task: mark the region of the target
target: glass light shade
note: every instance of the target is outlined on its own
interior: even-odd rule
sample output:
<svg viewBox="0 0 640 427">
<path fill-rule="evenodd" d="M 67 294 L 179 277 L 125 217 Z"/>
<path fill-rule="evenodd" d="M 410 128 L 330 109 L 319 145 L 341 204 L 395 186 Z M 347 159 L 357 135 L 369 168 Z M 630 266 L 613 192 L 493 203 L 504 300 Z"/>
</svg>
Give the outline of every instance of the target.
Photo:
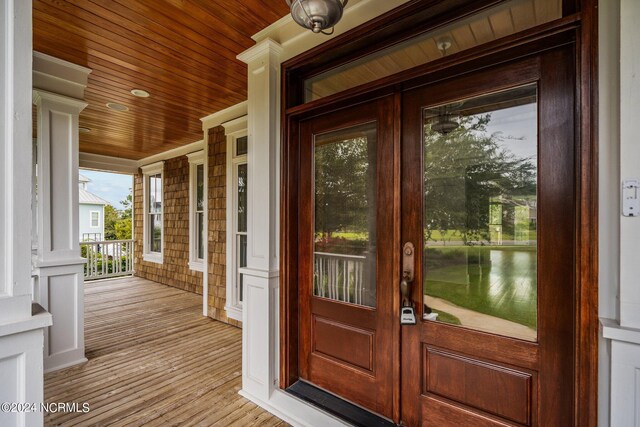
<svg viewBox="0 0 640 427">
<path fill-rule="evenodd" d="M 312 30 L 314 33 L 318 33 L 326 29 L 331 28 L 341 19 L 344 7 L 348 0 L 286 0 L 291 10 L 293 20 L 301 26 Z"/>
</svg>

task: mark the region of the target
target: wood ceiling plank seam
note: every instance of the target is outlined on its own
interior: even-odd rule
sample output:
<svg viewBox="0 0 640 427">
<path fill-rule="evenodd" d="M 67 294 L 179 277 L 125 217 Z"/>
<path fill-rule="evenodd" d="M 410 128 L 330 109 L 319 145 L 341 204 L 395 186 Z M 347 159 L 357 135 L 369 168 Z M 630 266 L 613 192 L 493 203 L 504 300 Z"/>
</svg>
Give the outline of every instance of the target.
<svg viewBox="0 0 640 427">
<path fill-rule="evenodd" d="M 117 69 L 108 68 L 102 65 L 97 65 L 89 76 L 89 80 L 92 84 L 94 80 L 102 85 L 110 85 L 114 87 L 121 87 L 123 90 L 128 91 L 137 85 L 149 90 L 153 94 L 163 97 L 171 98 L 175 96 L 175 89 L 171 90 L 175 85 L 169 86 L 147 80 L 147 76 L 143 79 L 134 79 L 135 76 L 126 75 L 131 79 L 126 79 L 115 80 L 125 73 L 118 73 Z M 190 104 L 197 110 L 206 109 L 213 103 L 215 103 L 224 98 L 218 94 L 217 97 L 208 97 L 204 91 L 198 92 L 192 92 L 181 89 L 182 99 L 187 99 Z M 99 60 L 101 64 L 103 61 Z"/>
<path fill-rule="evenodd" d="M 85 94 L 89 105 L 80 115 L 80 125 L 91 128 L 91 133 L 80 134 L 80 151 L 136 160 L 202 139 L 200 118 L 247 99 L 246 65 L 235 56 L 255 44 L 250 37 L 289 12 L 283 1 L 246 0 L 229 3 L 222 0 L 170 0 L 150 2 L 138 0 L 34 0 L 34 48 L 42 52 L 92 69 Z M 153 100 L 134 99 L 129 91 L 133 88 L 142 88 L 152 93 Z M 119 102 L 131 108 L 128 112 L 119 113 L 106 109 L 106 102 Z"/>
<path fill-rule="evenodd" d="M 146 128 L 143 136 L 141 130 L 135 130 L 128 133 L 92 128 L 91 134 L 103 140 L 107 140 L 103 137 L 107 136 L 111 139 L 121 141 L 128 141 L 142 139 L 154 145 L 159 145 L 174 141 L 188 140 L 192 142 L 202 139 L 202 132 L 196 132 L 192 133 L 182 132 L 178 135 L 171 133 L 167 134 L 167 133 L 157 129 L 151 132 Z"/>
<path fill-rule="evenodd" d="M 84 144 L 81 142 L 79 147 L 79 151 L 83 153 L 96 154 L 109 156 L 132 160 L 139 160 L 146 157 L 146 155 L 137 150 L 132 150 L 121 147 L 114 147 L 106 145 L 98 146 L 94 144 Z M 98 151 L 97 147 L 100 147 Z"/>
<path fill-rule="evenodd" d="M 128 139 L 142 137 L 153 142 L 161 142 L 161 140 L 178 140 L 186 138 L 194 141 L 202 139 L 202 132 L 190 131 L 172 131 L 169 133 L 165 132 L 161 129 L 156 128 L 152 129 L 145 126 L 143 130 L 140 130 L 146 125 L 142 124 L 137 128 L 129 129 L 115 127 L 106 129 L 98 125 L 93 121 L 90 127 L 92 133 L 101 137 L 108 136 L 111 138 L 124 139 Z"/>
<path fill-rule="evenodd" d="M 245 3 L 249 9 L 249 11 L 253 11 L 258 10 L 267 11 L 268 15 L 264 18 L 269 22 L 273 23 L 290 13 L 290 8 L 287 6 L 285 1 L 279 0 L 256 0 L 252 2 L 250 0 Z M 213 0 L 215 1 L 224 3 L 225 0 Z"/>
<path fill-rule="evenodd" d="M 188 2 L 184 2 L 181 0 L 164 0 L 168 3 L 172 3 L 174 7 L 187 16 L 194 19 L 201 24 L 205 25 L 211 32 L 217 34 L 224 39 L 232 42 L 236 46 L 230 49 L 234 52 L 241 52 L 246 50 L 254 44 L 251 35 L 246 35 L 238 31 L 238 29 L 230 20 L 226 20 L 218 14 L 220 10 L 233 10 L 228 5 L 224 8 L 218 9 L 216 13 L 212 13 L 206 8 L 204 8 L 192 0 Z M 219 28 L 228 28 L 233 30 L 233 37 L 229 36 L 230 32 L 226 31 L 220 31 Z M 243 2 L 239 2 L 234 6 L 242 8 Z M 207 16 L 207 19 L 202 19 L 203 15 Z M 257 28 L 261 27 L 257 25 L 252 27 Z M 254 15 L 255 13 L 247 16 L 248 17 Z M 210 34 L 208 30 L 205 34 Z"/>
<path fill-rule="evenodd" d="M 229 23 L 232 27 L 237 29 L 240 23 L 244 35 L 249 38 L 272 23 L 278 20 L 289 13 L 289 9 L 284 1 L 276 0 L 274 3 L 279 6 L 278 11 L 271 7 L 266 7 L 258 2 L 247 0 L 240 2 L 234 8 L 229 8 L 227 0 L 191 0 L 200 7 L 206 10 L 210 10 L 209 14 L 219 14 L 224 21 Z M 261 13 L 254 13 L 259 10 Z M 232 15 L 234 18 L 227 18 Z M 263 18 L 263 14 L 268 15 Z"/>
<path fill-rule="evenodd" d="M 98 105 L 102 107 L 108 102 L 113 102 L 120 103 L 127 106 L 131 106 L 130 110 L 138 114 L 168 114 L 175 118 L 184 117 L 191 119 L 195 117 L 203 117 L 201 112 L 177 106 L 168 105 L 159 101 L 157 106 L 152 102 L 148 105 L 142 105 L 135 100 L 128 100 L 124 101 L 115 96 L 111 96 L 107 93 L 100 93 L 96 94 L 93 89 L 90 91 L 86 89 L 85 94 L 90 94 L 92 100 L 97 102 L 96 106 Z"/>
<path fill-rule="evenodd" d="M 92 63 L 97 58 L 107 63 L 112 64 L 124 69 L 128 70 L 127 74 L 139 81 L 139 76 L 146 76 L 150 79 L 172 87 L 175 86 L 181 86 L 181 91 L 194 92 L 203 91 L 207 89 L 211 92 L 215 92 L 217 97 L 223 97 L 228 96 L 232 98 L 240 92 L 241 97 L 246 97 L 246 87 L 239 87 L 235 90 L 222 90 L 209 86 L 205 86 L 200 83 L 176 75 L 167 76 L 165 72 L 161 73 L 163 78 L 159 79 L 158 74 L 154 74 L 152 70 L 139 67 L 122 60 L 110 56 L 106 53 L 92 49 L 88 51 L 83 60 L 89 60 L 88 67 L 95 70 L 96 68 Z M 45 50 L 37 48 L 39 50 L 57 57 L 62 57 L 59 53 L 63 51 L 55 44 L 60 42 L 60 38 L 49 34 L 47 41 L 39 41 L 38 44 L 47 46 Z M 40 28 L 33 33 L 39 36 Z M 53 45 L 47 43 L 54 43 L 53 47 L 48 47 Z M 216 84 L 217 88 L 221 86 Z M 157 69 L 157 67 L 152 68 Z"/>
<path fill-rule="evenodd" d="M 105 11 L 105 18 L 109 20 L 106 16 L 119 17 L 118 22 L 126 21 L 131 28 L 139 28 L 140 30 L 135 32 L 147 38 L 147 33 L 161 35 L 165 42 L 178 45 L 194 51 L 206 58 L 210 58 L 211 54 L 216 55 L 221 55 L 215 50 L 210 48 L 209 44 L 203 45 L 188 38 L 186 35 L 172 31 L 140 14 L 134 12 L 136 17 L 130 16 L 132 11 L 124 6 L 116 3 L 111 0 L 90 0 L 95 4 Z M 160 34 L 161 30 L 167 34 Z M 144 25 L 138 23 L 140 22 L 144 23 Z"/>
<path fill-rule="evenodd" d="M 81 120 L 82 125 L 90 128 L 92 134 L 109 135 L 115 138 L 125 138 L 136 137 L 140 132 L 139 128 L 144 125 L 145 135 L 149 139 L 154 140 L 160 138 L 167 138 L 174 139 L 189 138 L 195 140 L 202 139 L 202 131 L 198 132 L 194 130 L 172 130 L 168 132 L 167 131 L 156 127 L 154 128 L 149 127 L 145 124 L 139 125 L 138 129 L 135 127 L 130 127 L 120 126 L 116 123 L 110 126 L 94 121 L 87 123 Z"/>
<path fill-rule="evenodd" d="M 175 90 L 185 94 L 181 96 L 188 96 L 192 97 L 194 92 L 202 91 L 208 93 L 217 91 L 210 88 L 204 88 L 196 83 L 191 81 L 183 81 L 182 79 L 176 78 L 173 80 L 166 76 L 161 79 L 157 79 L 155 80 L 167 87 L 179 88 Z M 231 106 L 232 105 L 245 99 L 246 99 L 246 87 L 243 91 L 222 93 L 218 92 L 214 95 L 212 97 L 220 98 L 229 100 Z M 152 79 L 154 77 L 145 72 L 137 74 L 134 70 L 128 68 L 130 77 L 134 77 L 135 82 L 132 83 L 130 87 L 138 87 L 143 80 L 139 78 L 135 78 L 139 75 L 145 75 Z M 108 62 L 109 60 L 101 57 L 103 56 L 99 51 L 94 54 L 99 58 Z M 47 53 L 54 54 L 57 52 L 51 52 L 45 48 L 42 52 Z M 120 65 L 120 61 L 116 64 L 116 65 Z M 210 91 L 206 91 L 205 89 L 211 89 Z"/>
<path fill-rule="evenodd" d="M 112 102 L 121 103 L 125 105 L 129 108 L 129 112 L 142 113 L 147 113 L 153 115 L 158 115 L 169 114 L 176 119 L 180 119 L 182 118 L 191 120 L 194 115 L 180 108 L 166 107 L 160 103 L 156 103 L 152 101 L 145 106 L 143 102 L 144 99 L 133 99 L 129 101 L 125 101 L 116 97 L 108 97 L 100 95 L 96 95 L 92 91 L 86 90 L 85 93 L 85 100 L 91 104 L 95 103 L 107 111 L 106 102 Z M 122 112 L 125 114 L 128 112 Z"/>
<path fill-rule="evenodd" d="M 208 36 L 212 33 L 217 33 L 224 39 L 232 43 L 236 47 L 230 50 L 230 51 L 240 53 L 250 46 L 244 47 L 227 34 L 222 33 L 211 27 L 201 25 L 200 19 L 193 17 L 183 17 L 183 14 L 178 13 L 172 14 L 167 14 L 161 8 L 153 9 L 139 2 L 128 0 L 124 1 L 116 0 L 112 0 L 130 9 L 146 15 L 157 23 L 168 28 L 175 32 L 177 32 L 184 27 L 191 29 L 193 34 L 197 34 L 204 38 L 203 46 L 209 43 L 219 44 L 219 40 Z M 163 16 L 162 22 L 157 21 Z"/>
<path fill-rule="evenodd" d="M 228 91 L 227 87 L 211 80 L 210 70 L 205 72 L 191 68 L 190 72 L 181 67 L 175 65 L 171 58 L 166 58 L 167 60 L 152 56 L 147 53 L 137 51 L 126 45 L 129 43 L 120 43 L 108 37 L 102 37 L 103 42 L 93 39 L 100 31 L 93 33 L 85 29 L 74 25 L 66 27 L 67 32 L 75 35 L 84 39 L 85 45 L 89 49 L 120 61 L 125 64 L 143 69 L 147 68 L 155 70 L 159 75 L 168 76 L 169 71 L 172 75 L 178 75 L 187 80 L 222 91 Z M 64 26 L 65 22 L 48 15 L 38 17 L 42 25 L 47 25 L 42 21 L 43 17 L 50 25 L 58 27 L 59 30 L 65 30 Z M 237 77 L 231 77 L 232 73 L 230 75 L 224 74 L 225 77 L 237 81 Z M 162 66 L 156 65 L 162 61 Z"/>
<path fill-rule="evenodd" d="M 151 143 L 150 141 L 130 140 L 123 140 L 124 144 L 119 146 L 111 152 L 116 153 L 121 151 L 124 152 L 128 152 L 132 155 L 140 156 L 137 158 L 143 158 L 186 145 L 197 141 L 197 139 L 186 138 L 182 138 L 172 142 Z M 89 147 L 85 145 L 84 139 L 81 139 L 80 144 L 80 152 L 90 152 L 96 154 L 100 154 L 100 151 L 104 151 L 107 147 L 112 148 L 115 146 L 111 144 L 102 144 L 95 142 L 88 143 Z M 99 151 L 95 149 L 100 147 L 102 147 Z M 133 146 L 137 148 L 128 148 Z"/>
<path fill-rule="evenodd" d="M 161 114 L 157 112 L 146 110 L 139 110 L 134 114 L 128 114 L 135 111 L 122 112 L 110 110 L 100 104 L 100 108 L 91 107 L 83 117 L 99 118 L 101 116 L 105 117 L 105 120 L 116 120 L 123 124 L 135 125 L 140 120 L 162 120 L 168 123 L 178 124 L 180 123 L 193 122 L 192 125 L 200 121 L 189 116 L 176 116 L 170 113 L 166 114 Z"/>
<path fill-rule="evenodd" d="M 104 6 L 108 11 L 116 4 L 111 0 L 107 2 L 97 3 L 101 0 L 67 0 L 67 4 L 74 7 L 74 12 L 67 12 L 74 16 L 78 16 L 78 14 L 88 13 L 99 17 L 95 12 L 95 7 Z M 234 60 L 236 56 L 232 54 L 237 49 L 242 49 L 242 45 L 236 40 L 230 39 L 220 46 L 225 46 L 225 51 L 212 50 L 212 54 L 224 56 L 230 60 Z M 167 32 L 172 35 L 181 34 L 186 35 L 189 31 L 198 34 L 190 25 L 183 25 Z M 151 16 L 157 16 L 162 13 L 162 8 L 158 7 L 152 9 L 146 6 L 142 6 L 149 9 L 148 14 L 142 15 L 147 17 L 147 21 L 151 20 Z M 170 16 L 163 14 L 174 21 L 180 16 L 180 13 L 176 13 Z M 41 4 L 44 2 L 52 2 L 56 0 L 36 0 Z M 208 46 L 212 42 L 210 40 L 202 46 Z M 216 32 L 216 28 L 211 28 L 210 31 Z M 108 23 L 112 21 L 105 19 Z M 129 4 L 134 2 L 128 1 Z M 137 15 L 139 19 L 140 14 Z M 118 27 L 125 28 L 120 26 Z"/>
<path fill-rule="evenodd" d="M 163 135 L 170 135 L 172 138 L 177 137 L 182 137 L 186 135 L 202 137 L 202 130 L 198 131 L 192 124 L 187 128 L 178 128 L 179 122 L 172 122 L 161 120 L 151 120 L 147 118 L 138 121 L 138 123 L 130 123 L 124 122 L 118 119 L 110 120 L 100 119 L 99 115 L 94 115 L 88 114 L 80 119 L 81 125 L 89 128 L 93 131 L 108 133 L 117 136 L 133 136 L 137 132 L 135 128 L 141 126 L 142 121 L 144 125 L 147 133 L 150 138 L 159 137 Z M 165 128 L 161 127 L 163 125 L 152 125 L 149 123 L 164 123 Z M 173 126 L 175 129 L 167 131 L 167 126 L 170 130 Z"/>
<path fill-rule="evenodd" d="M 141 84 L 155 93 L 161 93 L 171 97 L 175 96 L 175 90 L 169 91 L 168 88 L 175 88 L 175 84 L 168 85 L 167 83 L 161 82 L 149 75 L 134 72 L 115 63 L 94 56 L 90 56 L 69 46 L 62 46 L 50 40 L 38 37 L 34 39 L 34 50 L 42 52 L 92 69 L 92 73 L 89 76 L 89 84 L 93 79 L 117 86 L 122 86 L 127 93 L 132 88 Z M 187 97 L 191 100 L 199 100 L 205 107 L 223 97 L 217 92 L 207 98 L 207 94 L 211 91 L 205 91 L 201 87 L 196 90 L 184 86 L 180 88 L 183 98 Z M 243 100 L 247 98 L 245 93 Z M 127 76 L 128 80 L 122 77 Z M 127 84 L 119 82 L 127 82 Z"/>
<path fill-rule="evenodd" d="M 101 83 L 97 81 L 93 81 L 85 90 L 85 93 L 92 93 L 96 96 L 103 96 L 104 98 L 123 103 L 127 105 L 132 102 L 137 102 L 140 98 L 135 97 L 129 93 L 128 95 L 119 90 L 115 91 L 110 87 L 106 87 Z M 195 108 L 191 105 L 184 103 L 180 103 L 166 97 L 159 96 L 154 93 L 152 98 L 146 98 L 154 107 L 159 106 L 163 108 L 172 110 L 179 109 L 183 110 L 190 115 L 197 115 L 202 114 L 203 108 Z M 122 96 L 126 97 L 121 100 L 117 98 Z"/>
</svg>

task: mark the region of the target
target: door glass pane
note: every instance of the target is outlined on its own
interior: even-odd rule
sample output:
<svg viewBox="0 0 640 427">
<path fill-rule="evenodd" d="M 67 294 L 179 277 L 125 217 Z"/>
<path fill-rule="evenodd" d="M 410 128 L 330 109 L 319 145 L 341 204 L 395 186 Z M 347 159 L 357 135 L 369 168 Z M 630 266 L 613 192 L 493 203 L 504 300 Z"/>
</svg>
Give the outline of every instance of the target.
<svg viewBox="0 0 640 427">
<path fill-rule="evenodd" d="M 197 212 L 197 237 L 196 235 L 197 242 L 197 259 L 204 259 L 204 212 Z"/>
<path fill-rule="evenodd" d="M 236 156 L 246 155 L 248 152 L 248 138 L 247 136 L 243 136 L 236 139 Z"/>
<path fill-rule="evenodd" d="M 204 207 L 204 164 L 200 164 L 196 166 L 196 211 L 203 211 Z"/>
<path fill-rule="evenodd" d="M 238 164 L 237 183 L 237 232 L 247 232 L 247 164 Z"/>
<path fill-rule="evenodd" d="M 237 236 L 238 258 L 238 268 L 243 268 L 247 266 L 247 234 L 241 234 Z M 243 300 L 243 281 L 244 275 L 238 271 L 237 276 L 238 289 L 239 301 L 242 302 Z"/>
<path fill-rule="evenodd" d="M 160 253 L 162 248 L 161 249 L 162 235 L 162 226 L 161 222 L 162 218 L 160 214 L 149 214 L 150 231 L 149 229 L 150 237 L 150 252 L 155 252 Z"/>
<path fill-rule="evenodd" d="M 314 172 L 315 178 L 314 195 L 315 201 L 314 264 L 314 295 L 335 300 L 372 307 L 376 305 L 376 160 L 377 145 L 376 123 L 369 123 L 342 130 L 315 136 L 314 145 Z"/>
<path fill-rule="evenodd" d="M 532 84 L 429 108 L 423 109 L 424 127 L 424 288 L 425 318 L 532 341 L 537 339 L 537 92 L 536 84 Z"/>
</svg>

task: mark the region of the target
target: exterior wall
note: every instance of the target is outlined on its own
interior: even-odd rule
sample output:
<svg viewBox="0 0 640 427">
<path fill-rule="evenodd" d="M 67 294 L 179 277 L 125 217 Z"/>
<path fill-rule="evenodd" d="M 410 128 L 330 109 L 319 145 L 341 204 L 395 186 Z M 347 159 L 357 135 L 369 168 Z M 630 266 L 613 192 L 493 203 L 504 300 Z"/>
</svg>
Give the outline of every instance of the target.
<svg viewBox="0 0 640 427">
<path fill-rule="evenodd" d="M 209 283 L 208 306 L 209 316 L 239 327 L 241 323 L 233 319 L 228 318 L 224 308 L 226 301 L 226 140 L 225 131 L 222 125 L 208 130 L 208 137 L 209 189 L 209 227 L 208 231 L 209 247 Z"/>
<path fill-rule="evenodd" d="M 100 240 L 104 240 L 104 205 L 84 204 L 80 204 L 79 207 L 79 237 L 82 242 L 82 234 L 89 233 L 100 233 L 102 237 Z M 97 211 L 99 212 L 99 226 L 96 228 L 91 227 L 90 220 L 90 212 Z"/>
<path fill-rule="evenodd" d="M 138 172 L 134 179 L 134 228 L 135 250 L 135 275 L 141 277 L 198 294 L 202 294 L 202 273 L 189 269 L 189 164 L 186 156 L 180 156 L 165 161 L 163 170 L 164 200 L 164 243 L 162 264 L 144 261 L 142 257 L 143 241 L 143 190 L 142 173 Z M 210 317 L 239 327 L 241 323 L 228 318 L 224 309 L 226 297 L 226 138 L 223 127 L 219 126 L 208 131 L 209 156 L 208 181 L 209 211 L 208 237 L 209 245 L 208 258 L 209 280 L 208 313 Z"/>
<path fill-rule="evenodd" d="M 135 175 L 134 182 L 134 234 L 135 246 L 134 255 L 135 275 L 141 277 L 191 292 L 202 294 L 202 273 L 189 269 L 189 164 L 186 155 L 164 161 L 163 174 L 163 208 L 164 212 L 163 225 L 163 264 L 143 261 L 143 218 L 144 214 L 143 201 L 143 176 L 141 172 Z"/>
<path fill-rule="evenodd" d="M 640 110 L 640 82 L 637 71 L 640 67 L 640 56 L 638 52 L 640 4 L 637 0 L 599 0 L 599 173 L 599 258 L 599 312 L 602 322 L 599 358 L 599 425 L 621 427 L 640 426 L 640 283 L 637 278 L 640 273 L 640 252 L 637 247 L 640 236 L 640 217 L 621 217 L 621 184 L 623 180 L 640 178 L 637 120 Z M 627 189 L 625 197 L 632 193 Z"/>
</svg>

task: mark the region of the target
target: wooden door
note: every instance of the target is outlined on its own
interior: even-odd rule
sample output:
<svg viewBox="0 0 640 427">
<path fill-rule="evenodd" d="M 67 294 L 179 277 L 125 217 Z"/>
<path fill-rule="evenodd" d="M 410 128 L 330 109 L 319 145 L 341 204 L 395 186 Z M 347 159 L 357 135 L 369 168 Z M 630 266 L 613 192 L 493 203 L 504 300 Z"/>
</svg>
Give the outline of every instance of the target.
<svg viewBox="0 0 640 427">
<path fill-rule="evenodd" d="M 538 56 L 462 75 L 405 92 L 402 105 L 402 242 L 412 242 L 416 248 L 415 276 L 412 297 L 419 320 L 417 325 L 401 327 L 401 413 L 405 426 L 573 426 L 575 306 L 576 201 L 574 63 L 573 51 L 568 47 L 548 51 Z"/>
<path fill-rule="evenodd" d="M 399 257 L 394 250 L 394 241 L 398 240 L 397 204 L 394 200 L 394 160 L 394 106 L 392 97 L 378 99 L 303 121 L 300 125 L 299 216 L 299 311 L 300 315 L 299 350 L 300 378 L 342 398 L 388 418 L 394 418 L 394 389 L 398 390 L 399 360 L 396 280 L 394 268 Z"/>
</svg>

